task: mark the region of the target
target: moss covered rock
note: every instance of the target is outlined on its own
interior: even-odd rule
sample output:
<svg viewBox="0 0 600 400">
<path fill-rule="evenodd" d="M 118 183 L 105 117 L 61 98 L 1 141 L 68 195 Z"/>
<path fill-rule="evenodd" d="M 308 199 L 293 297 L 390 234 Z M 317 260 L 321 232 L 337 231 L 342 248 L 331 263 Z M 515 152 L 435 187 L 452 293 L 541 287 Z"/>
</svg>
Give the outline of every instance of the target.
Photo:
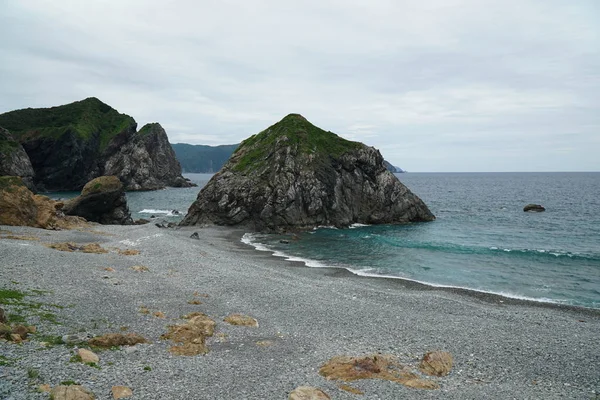
<svg viewBox="0 0 600 400">
<path fill-rule="evenodd" d="M 226 164 L 200 192 L 181 225 L 189 225 L 211 223 L 222 225 L 245 225 L 257 231 L 283 231 L 313 228 L 322 225 L 346 227 L 354 223 L 373 224 L 430 221 L 435 218 L 424 203 L 404 186 L 383 164 L 383 159 L 378 150 L 358 142 L 349 141 L 315 126 L 299 114 L 290 114 L 274 125 L 242 142 Z"/>
</svg>

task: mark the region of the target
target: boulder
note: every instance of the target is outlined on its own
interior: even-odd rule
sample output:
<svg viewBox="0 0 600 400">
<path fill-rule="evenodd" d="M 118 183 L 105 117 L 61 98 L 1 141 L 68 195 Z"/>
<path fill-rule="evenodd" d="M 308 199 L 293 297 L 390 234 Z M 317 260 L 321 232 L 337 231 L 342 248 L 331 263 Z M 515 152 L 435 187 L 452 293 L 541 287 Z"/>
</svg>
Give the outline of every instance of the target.
<svg viewBox="0 0 600 400">
<path fill-rule="evenodd" d="M 452 355 L 448 352 L 442 351 L 433 351 L 425 354 L 418 368 L 424 373 L 433 376 L 444 376 L 449 374 L 452 368 L 453 363 L 453 359 Z"/>
<path fill-rule="evenodd" d="M 113 394 L 113 399 L 119 399 L 131 397 L 133 394 L 132 390 L 129 387 L 125 386 L 114 386 L 111 388 L 112 396 Z"/>
<path fill-rule="evenodd" d="M 114 176 L 103 176 L 94 179 L 87 183 L 82 190 L 81 195 L 66 202 L 63 207 L 64 213 L 68 215 L 74 215 L 82 217 L 89 221 L 97 222 L 103 224 L 108 224 L 129 225 L 133 223 L 127 204 L 126 197 L 123 186 L 118 177 Z"/>
<path fill-rule="evenodd" d="M 536 204 L 529 204 L 525 206 L 523 210 L 525 212 L 541 212 L 545 211 L 545 209 L 542 205 Z"/>
<path fill-rule="evenodd" d="M 4 308 L 0 307 L 0 324 L 6 323 L 7 321 L 5 314 Z"/>
<path fill-rule="evenodd" d="M 63 203 L 52 200 L 45 196 L 35 195 L 27 188 L 20 177 L 10 176 L 0 176 L 0 225 L 23 226 L 28 226 L 46 229 L 69 229 L 86 226 L 86 222 L 81 218 L 73 216 L 65 216 L 61 209 Z"/>
<path fill-rule="evenodd" d="M 315 387 L 305 386 L 300 386 L 292 391 L 289 395 L 288 400 L 327 400 L 331 397 L 321 390 Z"/>
<path fill-rule="evenodd" d="M 200 192 L 180 225 L 216 224 L 221 225 L 243 225 L 257 231 L 278 232 L 308 229 L 323 225 L 346 227 L 354 223 L 372 224 L 403 223 L 435 220 L 434 216 L 423 202 L 407 188 L 384 166 L 382 157 L 378 150 L 360 143 L 346 140 L 313 125 L 300 115 L 290 114 L 276 124 L 242 142 L 226 164 L 208 183 Z"/>
<path fill-rule="evenodd" d="M 86 349 L 80 348 L 77 352 L 83 363 L 98 363 L 100 359 L 99 359 L 98 355 L 91 351 Z"/>
<path fill-rule="evenodd" d="M 9 131 L 1 127 L 0 128 L 0 176 L 20 176 L 23 182 L 31 191 L 35 191 L 35 188 L 33 180 L 35 175 L 30 159 L 20 143 L 11 135 Z"/>
<path fill-rule="evenodd" d="M 60 385 L 53 388 L 50 392 L 50 399 L 55 400 L 94 400 L 95 398 L 92 392 L 88 389 L 80 385 Z"/>
</svg>

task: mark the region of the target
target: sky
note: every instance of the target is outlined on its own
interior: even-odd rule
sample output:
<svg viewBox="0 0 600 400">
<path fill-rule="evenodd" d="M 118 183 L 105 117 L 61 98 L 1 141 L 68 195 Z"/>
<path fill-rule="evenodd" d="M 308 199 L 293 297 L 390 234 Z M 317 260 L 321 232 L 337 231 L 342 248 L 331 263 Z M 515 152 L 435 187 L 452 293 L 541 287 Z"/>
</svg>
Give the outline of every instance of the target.
<svg viewBox="0 0 600 400">
<path fill-rule="evenodd" d="M 161 0 L 0 0 L 0 113 L 16 109 L 57 106 L 93 96 L 136 119 L 139 127 L 148 122 L 158 122 L 166 129 L 170 142 L 212 145 L 236 143 L 272 125 L 290 113 L 299 113 L 317 126 L 379 149 L 387 161 L 411 172 L 532 171 L 600 171 L 600 0 L 368 0 L 360 1 L 346 0 Z"/>
</svg>

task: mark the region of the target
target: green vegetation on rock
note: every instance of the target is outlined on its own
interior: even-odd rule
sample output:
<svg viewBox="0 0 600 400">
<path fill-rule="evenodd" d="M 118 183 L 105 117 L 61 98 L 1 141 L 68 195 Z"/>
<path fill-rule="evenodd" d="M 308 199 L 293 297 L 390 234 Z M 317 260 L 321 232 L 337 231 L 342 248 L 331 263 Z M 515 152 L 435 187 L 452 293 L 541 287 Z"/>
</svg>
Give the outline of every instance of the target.
<svg viewBox="0 0 600 400">
<path fill-rule="evenodd" d="M 320 129 L 312 124 L 299 114 L 290 114 L 279 122 L 259 133 L 243 141 L 234 154 L 240 157 L 234 169 L 239 172 L 259 169 L 270 155 L 275 145 L 279 144 L 295 148 L 298 154 L 313 154 L 318 157 L 328 156 L 335 159 L 339 158 L 342 154 L 361 148 L 361 143 L 346 140 L 331 132 Z"/>
<path fill-rule="evenodd" d="M 0 176 L 0 191 L 2 190 L 6 190 L 10 191 L 12 187 L 23 187 L 25 186 L 21 178 L 20 177 L 12 176 Z"/>
<path fill-rule="evenodd" d="M 135 120 L 129 116 L 118 112 L 106 104 L 94 97 L 57 107 L 34 109 L 30 108 L 8 112 L 0 115 L 0 125 L 8 130 L 23 143 L 38 138 L 51 138 L 56 139 L 69 132 L 83 139 L 91 139 L 98 135 L 100 149 L 104 149 L 113 137 L 131 126 L 135 126 Z"/>
</svg>

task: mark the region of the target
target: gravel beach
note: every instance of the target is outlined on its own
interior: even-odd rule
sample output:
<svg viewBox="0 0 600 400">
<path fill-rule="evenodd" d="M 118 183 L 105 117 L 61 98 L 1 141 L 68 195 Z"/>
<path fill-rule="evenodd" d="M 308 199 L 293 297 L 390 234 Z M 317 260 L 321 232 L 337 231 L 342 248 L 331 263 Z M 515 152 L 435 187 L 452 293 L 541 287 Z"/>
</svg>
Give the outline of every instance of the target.
<svg viewBox="0 0 600 400">
<path fill-rule="evenodd" d="M 39 306 L 4 305 L 7 314 L 20 314 L 38 331 L 21 345 L 0 340 L 0 399 L 46 399 L 50 396 L 37 390 L 41 384 L 57 385 L 68 380 L 91 389 L 97 399 L 112 399 L 111 386 L 124 385 L 133 390 L 132 399 L 285 399 L 297 386 L 316 386 L 335 399 L 600 399 L 600 311 L 521 301 L 461 290 L 437 289 L 397 279 L 358 277 L 342 269 L 310 268 L 257 251 L 240 242 L 241 231 L 214 227 L 202 228 L 160 229 L 150 224 L 139 226 L 97 226 L 85 231 L 47 231 L 33 228 L 0 226 L 0 289 L 12 289 L 28 294 L 23 300 Z M 354 381 L 346 384 L 365 393 L 361 396 L 339 388 L 341 383 L 319 376 L 319 368 L 334 356 L 394 355 L 404 364 L 416 368 L 424 353 L 434 350 L 450 351 L 455 361 L 451 373 L 443 377 L 425 377 L 440 384 L 437 390 L 413 389 L 391 381 L 371 379 Z M 173 343 L 160 338 L 170 325 L 186 323 L 182 316 L 194 312 L 204 312 L 216 322 L 215 335 L 206 339 L 207 355 L 183 356 L 168 352 Z M 96 352 L 101 359 L 96 367 L 70 361 L 78 345 L 43 345 L 48 338 L 69 335 L 89 336 L 136 332 L 152 343 Z M 81 245 L 95 242 L 110 252 L 102 254 L 59 251 L 45 244 L 69 242 Z M 259 327 L 233 326 L 222 320 L 234 312 L 256 318 Z M 117 250 L 140 250 L 138 255 L 120 255 Z M 22 235 L 39 240 L 18 240 Z M 196 231 L 199 239 L 189 238 Z"/>
</svg>

